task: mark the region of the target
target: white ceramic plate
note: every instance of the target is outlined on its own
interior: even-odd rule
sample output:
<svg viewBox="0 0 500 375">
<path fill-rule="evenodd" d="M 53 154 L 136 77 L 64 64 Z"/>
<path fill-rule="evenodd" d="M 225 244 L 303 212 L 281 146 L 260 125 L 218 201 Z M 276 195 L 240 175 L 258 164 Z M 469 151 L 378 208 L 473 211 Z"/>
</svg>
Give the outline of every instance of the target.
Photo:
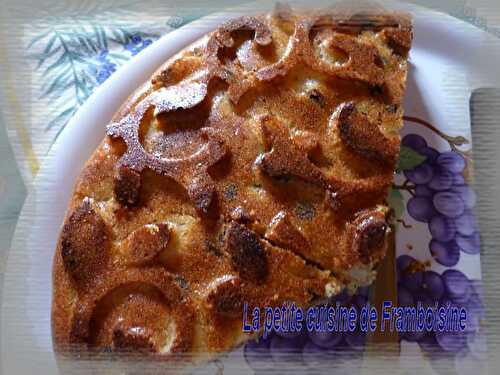
<svg viewBox="0 0 500 375">
<path fill-rule="evenodd" d="M 226 13 L 208 16 L 170 33 L 139 54 L 107 80 L 86 102 L 67 126 L 52 149 L 40 171 L 32 191 L 28 197 L 20 217 L 9 256 L 4 282 L 1 329 L 1 363 L 4 374 L 25 373 L 57 373 L 52 347 L 50 323 L 52 260 L 58 234 L 76 177 L 83 165 L 104 136 L 105 126 L 122 102 L 167 59 L 226 19 L 258 9 L 269 9 L 270 5 L 253 5 Z M 497 46 L 497 39 L 474 27 L 451 17 L 417 8 L 411 8 L 415 23 L 415 38 L 411 56 L 411 64 L 405 108 L 407 114 L 422 117 L 436 124 L 448 134 L 470 136 L 469 109 L 469 97 L 472 89 L 488 84 L 499 77 L 490 74 L 496 70 L 495 61 L 500 61 L 498 50 L 482 48 L 486 45 Z M 460 264 L 469 277 L 480 278 L 479 258 L 470 256 Z"/>
</svg>

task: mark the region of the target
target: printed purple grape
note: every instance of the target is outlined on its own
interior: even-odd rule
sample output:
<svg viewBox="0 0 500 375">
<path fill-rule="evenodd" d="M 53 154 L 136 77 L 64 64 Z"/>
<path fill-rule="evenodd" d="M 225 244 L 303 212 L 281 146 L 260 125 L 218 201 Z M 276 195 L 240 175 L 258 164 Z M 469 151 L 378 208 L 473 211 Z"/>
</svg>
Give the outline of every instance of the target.
<svg viewBox="0 0 500 375">
<path fill-rule="evenodd" d="M 417 306 L 417 300 L 420 299 L 420 288 L 415 285 L 414 290 L 414 295 L 406 288 L 406 284 L 398 283 L 398 306 L 402 307 Z M 400 339 L 412 342 L 417 342 L 422 338 L 424 333 L 411 331 L 412 332 L 400 332 L 399 335 Z"/>
<path fill-rule="evenodd" d="M 292 366 L 298 362 L 300 362 L 301 356 L 296 354 L 300 354 L 305 343 L 305 339 L 301 336 L 290 338 L 284 338 L 277 335 L 273 335 L 270 344 L 269 349 L 274 362 L 282 366 L 288 363 Z"/>
<path fill-rule="evenodd" d="M 434 171 L 432 167 L 427 163 L 422 163 L 413 169 L 404 171 L 404 175 L 406 176 L 409 181 L 415 184 L 425 184 L 429 183 L 432 179 L 434 175 Z"/>
<path fill-rule="evenodd" d="M 465 208 L 463 201 L 458 194 L 451 192 L 439 192 L 433 197 L 433 201 L 434 207 L 438 212 L 445 216 L 450 218 L 454 218 L 458 217 L 463 214 Z"/>
<path fill-rule="evenodd" d="M 351 301 L 351 302 L 358 310 L 358 312 L 365 306 L 368 301 L 368 299 L 366 296 L 358 294 L 357 294 L 355 295 L 354 295 Z"/>
<path fill-rule="evenodd" d="M 426 333 L 418 342 L 419 345 L 422 350 L 426 353 L 431 353 L 436 351 L 439 350 L 439 346 L 436 340 L 435 335 L 434 333 Z"/>
<path fill-rule="evenodd" d="M 415 190 L 415 195 L 418 197 L 423 197 L 432 198 L 433 194 L 434 196 L 435 191 L 431 189 L 426 185 L 416 185 Z"/>
<path fill-rule="evenodd" d="M 360 286 L 362 287 L 358 287 L 356 291 L 356 295 L 367 297 L 368 297 L 369 292 L 370 290 L 370 286 Z"/>
<path fill-rule="evenodd" d="M 434 303 L 432 299 L 428 297 L 425 291 L 419 291 L 415 293 L 413 297 L 415 306 L 418 306 L 418 304 L 425 308 L 434 306 Z"/>
<path fill-rule="evenodd" d="M 445 287 L 444 289 L 444 284 L 441 278 L 441 275 L 434 271 L 429 270 L 424 272 L 423 276 L 422 289 L 431 300 L 438 300 L 442 298 L 444 293 Z"/>
<path fill-rule="evenodd" d="M 431 147 L 422 147 L 424 148 L 419 148 L 418 153 L 422 155 L 427 157 L 426 161 L 433 163 L 437 160 L 438 156 L 440 155 L 438 151 Z"/>
<path fill-rule="evenodd" d="M 424 329 L 424 331 L 411 330 L 413 331 L 404 332 L 404 336 L 403 337 L 406 341 L 413 342 L 418 342 L 421 340 L 422 340 L 426 333 Z"/>
<path fill-rule="evenodd" d="M 457 218 L 455 220 L 456 229 L 458 233 L 465 236 L 469 236 L 473 234 L 477 229 L 477 224 L 475 214 L 470 210 L 465 210 L 463 214 Z"/>
<path fill-rule="evenodd" d="M 466 303 L 470 296 L 472 290 L 470 281 L 468 279 L 461 271 L 454 269 L 447 269 L 442 275 L 442 279 L 449 299 L 458 304 L 462 304 Z"/>
<path fill-rule="evenodd" d="M 404 255 L 399 256 L 396 261 L 396 265 L 399 270 L 404 270 L 410 265 L 417 260 L 411 256 L 406 254 L 402 254 Z"/>
<path fill-rule="evenodd" d="M 454 186 L 449 190 L 452 192 L 458 195 L 463 202 L 464 206 L 467 209 L 473 209 L 476 203 L 476 196 L 473 190 L 467 185 L 461 185 L 459 186 Z"/>
<path fill-rule="evenodd" d="M 400 285 L 398 287 L 398 306 L 404 307 L 413 306 L 414 306 L 414 300 L 412 295 L 404 286 Z"/>
<path fill-rule="evenodd" d="M 423 273 L 420 271 L 410 271 L 406 270 L 408 271 L 403 271 L 401 274 L 401 279 L 402 283 L 406 289 L 408 289 L 410 292 L 415 293 L 419 291 L 421 286 L 422 282 Z"/>
<path fill-rule="evenodd" d="M 351 297 L 351 296 L 347 290 L 348 289 L 343 289 L 340 293 L 332 297 L 331 302 L 333 304 L 334 304 L 338 301 L 340 303 L 342 303 L 348 301 Z"/>
<path fill-rule="evenodd" d="M 441 215 L 433 217 L 429 223 L 429 229 L 432 237 L 438 241 L 443 242 L 447 242 L 453 239 L 456 233 L 456 226 L 454 220 Z"/>
<path fill-rule="evenodd" d="M 338 332 L 323 332 L 315 330 L 308 332 L 309 339 L 316 345 L 323 348 L 332 348 L 338 345 L 342 341 L 343 337 L 342 333 Z"/>
<path fill-rule="evenodd" d="M 348 347 L 358 351 L 359 351 L 364 349 L 366 338 L 366 334 L 362 332 L 358 329 L 357 329 L 352 332 L 347 332 L 347 333 L 345 337 L 346 343 L 350 346 Z"/>
<path fill-rule="evenodd" d="M 460 234 L 456 236 L 456 242 L 459 248 L 464 252 L 468 254 L 474 255 L 479 253 L 480 251 L 480 240 L 479 233 L 475 231 L 472 235 L 468 236 L 460 235 Z"/>
<path fill-rule="evenodd" d="M 465 184 L 465 180 L 462 174 L 454 174 L 453 185 L 456 186 L 464 185 Z"/>
<path fill-rule="evenodd" d="M 397 277 L 398 283 L 401 279 L 401 277 L 403 272 L 411 263 L 415 261 L 416 260 L 412 257 L 408 255 L 404 254 L 404 255 L 399 256 L 396 261 L 396 265 Z"/>
<path fill-rule="evenodd" d="M 437 159 L 437 164 L 441 167 L 453 173 L 460 173 L 464 170 L 465 166 L 465 160 L 462 155 L 456 152 L 452 151 L 448 151 L 440 154 Z"/>
<path fill-rule="evenodd" d="M 292 338 L 300 336 L 306 336 L 306 331 L 304 325 L 300 331 L 292 331 L 282 332 L 278 330 L 274 331 L 275 334 L 281 337 L 286 338 Z"/>
<path fill-rule="evenodd" d="M 466 335 L 464 333 L 453 331 L 449 332 L 436 332 L 435 337 L 436 335 L 436 340 L 439 345 L 443 350 L 456 353 L 462 349 L 467 345 L 466 339 Z"/>
<path fill-rule="evenodd" d="M 417 151 L 425 147 L 427 147 L 427 143 L 424 138 L 419 135 L 415 134 L 409 134 L 405 136 L 404 136 L 402 140 L 402 145 L 410 148 L 416 151 Z"/>
<path fill-rule="evenodd" d="M 442 191 L 447 190 L 452 187 L 454 177 L 452 173 L 446 170 L 441 169 L 434 173 L 432 179 L 429 180 L 428 185 L 431 189 L 438 191 Z"/>
<path fill-rule="evenodd" d="M 261 338 L 258 340 L 252 340 L 245 344 L 244 351 L 243 349 L 245 359 L 249 366 L 254 370 L 261 370 L 272 369 L 274 365 L 269 351 L 270 339 L 265 339 Z"/>
<path fill-rule="evenodd" d="M 433 201 L 427 198 L 419 197 L 413 197 L 408 200 L 407 206 L 407 210 L 410 216 L 416 220 L 422 222 L 429 222 L 432 218 L 432 217 L 436 215 L 436 211 L 433 205 Z"/>
<path fill-rule="evenodd" d="M 425 310 L 425 308 L 433 306 L 432 300 L 422 291 L 417 291 L 413 296 L 414 302 L 414 306 L 417 308 L 420 304 Z M 412 330 L 405 333 L 404 338 L 408 341 L 413 342 L 417 342 L 423 339 L 426 334 L 425 330 L 420 331 L 416 330 Z"/>
<path fill-rule="evenodd" d="M 332 361 L 335 361 L 335 351 L 326 349 L 319 346 L 315 344 L 311 341 L 308 341 L 304 346 L 302 352 L 302 359 L 305 364 L 315 369 L 320 368 L 326 368 L 331 366 Z"/>
<path fill-rule="evenodd" d="M 451 267 L 457 264 L 459 260 L 460 256 L 460 250 L 455 241 L 454 240 L 444 243 L 435 240 L 431 240 L 429 246 L 431 254 L 436 261 L 440 264 L 447 267 Z"/>
</svg>

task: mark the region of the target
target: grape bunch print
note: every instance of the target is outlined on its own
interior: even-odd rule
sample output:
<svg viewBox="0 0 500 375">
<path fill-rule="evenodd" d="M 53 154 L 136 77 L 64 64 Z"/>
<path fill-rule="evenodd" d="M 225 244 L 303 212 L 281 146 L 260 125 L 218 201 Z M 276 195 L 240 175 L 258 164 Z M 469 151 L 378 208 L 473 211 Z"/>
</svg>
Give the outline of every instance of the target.
<svg viewBox="0 0 500 375">
<path fill-rule="evenodd" d="M 366 334 L 361 331 L 358 325 L 353 332 L 336 332 L 308 331 L 304 328 L 300 333 L 282 333 L 274 332 L 266 337 L 248 342 L 244 348 L 244 356 L 247 363 L 254 372 L 260 375 L 282 373 L 279 371 L 295 373 L 308 373 L 312 371 L 316 374 L 347 374 L 354 375 L 359 374 L 365 346 Z M 343 306 L 353 306 L 359 311 L 368 301 L 368 288 L 359 288 L 353 296 L 344 291 L 327 302 L 333 306 L 338 302 Z"/>
<path fill-rule="evenodd" d="M 469 185 L 464 177 L 467 166 L 468 154 L 459 150 L 456 146 L 466 142 L 465 138 L 461 137 L 452 138 L 443 134 L 436 129 L 432 127 L 436 132 L 447 140 L 451 149 L 441 152 L 429 146 L 424 138 L 417 134 L 408 134 L 402 138 L 402 155 L 409 154 L 417 158 L 417 162 L 401 169 L 406 180 L 399 186 L 395 185 L 396 189 L 408 192 L 411 196 L 407 202 L 406 208 L 409 215 L 418 222 L 426 223 L 432 238 L 428 246 L 430 253 L 436 262 L 446 267 L 453 267 L 459 262 L 461 252 L 474 255 L 480 252 L 480 242 L 474 209 L 476 201 L 475 193 Z"/>
<path fill-rule="evenodd" d="M 480 247 L 479 234 L 474 211 L 476 197 L 468 183 L 470 156 L 468 151 L 462 151 L 462 146 L 469 142 L 463 137 L 450 137 L 424 120 L 406 117 L 405 120 L 425 127 L 446 141 L 450 147 L 445 150 L 438 150 L 430 146 L 423 136 L 413 133 L 405 135 L 402 140 L 398 176 L 404 178 L 403 184 L 392 186 L 398 192 L 405 192 L 406 208 L 408 215 L 416 221 L 426 224 L 431 240 L 421 244 L 420 249 L 427 251 L 428 257 L 419 252 L 419 258 L 426 261 L 418 260 L 410 255 L 416 243 L 408 247 L 409 252 L 398 250 L 399 256 L 396 263 L 399 306 L 445 307 L 449 306 L 464 307 L 467 312 L 466 327 L 464 332 L 399 332 L 400 341 L 417 343 L 424 356 L 437 373 L 448 374 L 458 374 L 483 373 L 484 361 L 487 352 L 485 336 L 480 327 L 484 312 L 481 295 L 481 286 L 479 280 L 470 280 L 460 269 L 451 269 L 457 265 L 463 252 L 472 255 L 479 254 Z M 434 272 L 430 258 L 446 268 L 442 273 Z M 404 236 L 404 229 L 419 230 L 410 227 L 401 219 L 400 236 Z"/>
<path fill-rule="evenodd" d="M 470 370 L 474 367 L 474 373 L 481 374 L 487 352 L 485 336 L 480 327 L 484 314 L 484 307 L 482 301 L 482 291 L 480 282 L 476 280 L 471 280 L 461 271 L 454 269 L 448 269 L 441 274 L 428 269 L 426 265 L 406 254 L 397 257 L 398 305 L 404 307 L 417 307 L 419 303 L 425 307 L 444 307 L 449 306 L 464 307 L 468 313 L 464 332 L 428 332 L 424 331 L 400 332 L 399 336 L 401 340 L 417 343 L 433 368 L 439 373 L 470 374 Z"/>
</svg>

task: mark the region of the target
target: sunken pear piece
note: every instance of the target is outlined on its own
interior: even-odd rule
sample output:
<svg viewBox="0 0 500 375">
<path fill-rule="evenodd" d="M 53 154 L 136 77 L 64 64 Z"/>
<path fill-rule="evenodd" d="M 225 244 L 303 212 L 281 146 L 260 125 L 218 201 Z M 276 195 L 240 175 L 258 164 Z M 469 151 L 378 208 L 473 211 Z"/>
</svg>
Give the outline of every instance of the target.
<svg viewBox="0 0 500 375">
<path fill-rule="evenodd" d="M 254 336 L 242 332 L 242 310 L 245 303 L 252 307 L 279 306 L 290 300 L 305 308 L 344 289 L 372 283 L 378 262 L 385 256 L 388 208 L 385 199 L 392 182 L 399 150 L 403 111 L 401 106 L 407 71 L 407 60 L 412 38 L 412 25 L 409 16 L 385 11 L 369 13 L 330 11 L 301 13 L 283 9 L 268 15 L 244 17 L 229 21 L 170 59 L 121 108 L 107 126 L 107 135 L 86 164 L 78 179 L 61 231 L 54 259 L 52 325 L 55 348 L 58 352 L 95 353 L 129 352 L 167 361 L 182 353 L 198 357 L 224 352 Z"/>
</svg>

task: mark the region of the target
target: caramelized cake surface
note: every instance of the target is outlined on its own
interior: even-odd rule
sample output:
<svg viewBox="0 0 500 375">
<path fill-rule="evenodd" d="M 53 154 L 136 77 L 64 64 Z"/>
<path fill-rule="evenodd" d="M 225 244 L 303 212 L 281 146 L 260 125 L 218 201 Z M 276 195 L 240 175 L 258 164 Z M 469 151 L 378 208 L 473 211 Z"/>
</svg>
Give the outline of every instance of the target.
<svg viewBox="0 0 500 375">
<path fill-rule="evenodd" d="M 161 359 L 172 358 L 171 353 L 217 353 L 231 348 L 250 337 L 242 333 L 242 304 L 253 306 L 278 306 L 290 300 L 303 307 L 338 292 L 342 287 L 371 283 L 376 264 L 383 258 L 387 228 L 386 195 L 391 184 L 398 155 L 403 112 L 401 106 L 407 71 L 407 59 L 412 37 L 411 20 L 405 15 L 385 12 L 372 14 L 340 13 L 305 14 L 284 10 L 265 16 L 245 17 L 230 21 L 172 58 L 123 105 L 107 128 L 107 135 L 81 171 L 64 221 L 54 259 L 52 324 L 55 347 L 58 352 L 131 351 Z"/>
</svg>

